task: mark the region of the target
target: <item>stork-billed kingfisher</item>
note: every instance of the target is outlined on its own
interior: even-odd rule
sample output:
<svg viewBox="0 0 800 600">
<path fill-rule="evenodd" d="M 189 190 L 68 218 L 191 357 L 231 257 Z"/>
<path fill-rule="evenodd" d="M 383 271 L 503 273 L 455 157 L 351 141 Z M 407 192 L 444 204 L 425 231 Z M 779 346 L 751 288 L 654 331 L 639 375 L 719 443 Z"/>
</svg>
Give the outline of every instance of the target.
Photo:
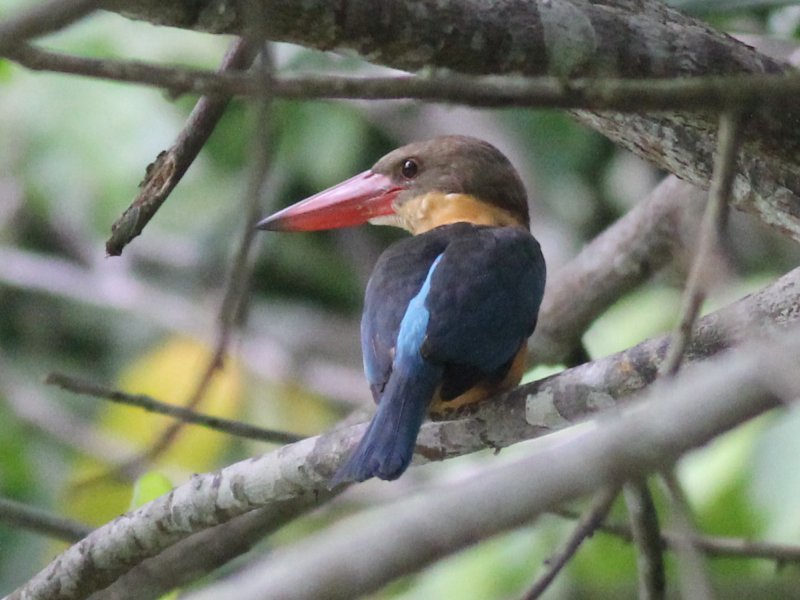
<svg viewBox="0 0 800 600">
<path fill-rule="evenodd" d="M 526 189 L 512 165 L 500 151 L 485 141 L 463 136 L 445 136 L 404 146 L 384 156 L 370 169 L 260 221 L 258 228 L 279 231 L 313 231 L 370 223 L 400 226 L 415 235 L 391 245 L 380 257 L 367 285 L 361 331 L 364 369 L 378 408 L 359 445 L 333 478 L 332 485 L 347 481 L 362 481 L 375 476 L 385 480 L 397 479 L 411 462 L 417 435 L 426 414 L 484 399 L 518 384 L 523 372 L 527 340 L 534 330 L 545 284 L 546 266 L 538 243 L 530 232 Z"/>
</svg>

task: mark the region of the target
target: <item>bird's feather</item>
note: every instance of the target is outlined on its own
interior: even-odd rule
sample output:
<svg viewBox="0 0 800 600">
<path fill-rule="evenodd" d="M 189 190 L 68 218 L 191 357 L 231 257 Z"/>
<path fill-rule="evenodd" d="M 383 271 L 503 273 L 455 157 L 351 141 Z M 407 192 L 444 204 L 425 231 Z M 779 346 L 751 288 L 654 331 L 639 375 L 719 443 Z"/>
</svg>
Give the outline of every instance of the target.
<svg viewBox="0 0 800 600">
<path fill-rule="evenodd" d="M 442 367 L 425 360 L 419 352 L 428 328 L 430 315 L 426 303 L 431 287 L 431 279 L 442 256 L 438 256 L 433 262 L 422 285 L 415 296 L 410 300 L 402 318 L 397 334 L 394 375 L 390 379 L 384 393 L 384 397 L 364 436 L 354 452 L 337 472 L 332 481 L 333 486 L 345 481 L 362 481 L 374 476 L 387 480 L 395 479 L 406 470 L 411 458 L 416 438 L 431 398 L 441 378 Z"/>
<path fill-rule="evenodd" d="M 367 287 L 361 333 L 365 371 L 379 409 L 355 452 L 335 478 L 335 482 L 365 479 L 376 475 L 386 480 L 398 477 L 407 466 L 413 452 L 414 441 L 436 389 L 444 399 L 452 399 L 484 380 L 503 379 L 519 349 L 533 330 L 544 287 L 545 266 L 538 244 L 528 232 L 520 228 L 478 226 L 467 223 L 457 223 L 437 228 L 391 246 L 380 258 Z"/>
</svg>

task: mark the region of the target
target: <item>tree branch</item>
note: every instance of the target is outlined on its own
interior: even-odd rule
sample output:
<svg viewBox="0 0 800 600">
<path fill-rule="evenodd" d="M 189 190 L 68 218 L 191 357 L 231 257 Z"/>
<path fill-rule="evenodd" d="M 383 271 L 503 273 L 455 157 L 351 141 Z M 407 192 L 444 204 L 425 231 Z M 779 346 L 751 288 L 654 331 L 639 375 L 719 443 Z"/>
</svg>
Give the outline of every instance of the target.
<svg viewBox="0 0 800 600">
<path fill-rule="evenodd" d="M 740 113 L 723 113 L 720 117 L 718 133 L 718 146 L 708 202 L 703 216 L 698 245 L 686 285 L 680 317 L 662 371 L 667 376 L 674 376 L 680 367 L 685 349 L 692 332 L 693 327 L 707 294 L 713 260 L 720 252 L 720 238 L 727 222 L 729 203 L 734 175 L 735 161 L 741 139 L 742 120 Z"/>
<path fill-rule="evenodd" d="M 106 250 L 109 256 L 118 256 L 127 244 L 140 233 L 182 178 L 203 147 L 223 115 L 231 98 L 230 95 L 202 96 L 196 104 L 185 125 L 172 146 L 167 150 L 161 152 L 147 168 L 145 178 L 140 185 L 140 191 L 132 203 L 112 226 L 112 233 L 106 244 Z M 218 73 L 247 69 L 254 59 L 255 49 L 252 44 L 240 38 L 234 41 L 226 54 L 220 67 Z"/>
<path fill-rule="evenodd" d="M 800 562 L 800 546 L 729 537 L 702 535 L 698 534 L 691 538 L 691 542 L 694 547 L 711 557 L 727 558 L 754 559 L 773 561 L 777 563 L 791 563 Z M 615 536 L 629 542 L 633 542 L 633 533 L 630 526 L 625 524 L 605 522 L 599 525 L 597 531 Z M 674 548 L 680 541 L 680 534 L 667 530 L 662 532 L 660 543 L 667 548 Z M 576 512 L 559 508 L 552 512 L 559 517 L 575 520 L 581 516 Z"/>
<path fill-rule="evenodd" d="M 0 498 L 0 521 L 9 526 L 27 529 L 71 543 L 78 541 L 90 533 L 93 529 L 88 526 L 70 519 L 54 515 L 42 510 L 34 508 L 28 505 L 5 498 Z"/>
<path fill-rule="evenodd" d="M 169 494 L 103 526 L 64 553 L 10 598 L 21 598 L 22 592 L 50 600 L 80 598 L 107 586 L 142 560 L 156 555 L 192 534 L 260 508 L 279 511 L 288 502 L 298 511 L 306 510 L 331 497 L 326 485 L 342 459 L 363 434 L 364 424 L 334 431 L 284 447 L 272 453 L 238 463 L 211 474 L 199 475 Z M 652 383 L 663 358 L 669 336 L 661 336 L 622 352 L 524 386 L 474 408 L 464 408 L 450 415 L 454 420 L 424 426 L 417 443 L 415 463 L 440 460 L 490 447 L 499 448 L 559 429 L 609 406 Z M 735 343 L 754 330 L 769 331 L 786 328 L 800 320 L 800 313 L 793 308 L 800 302 L 800 269 L 796 269 L 766 288 L 700 320 L 686 356 L 689 361 L 706 358 Z M 721 428 L 737 411 L 733 407 L 728 415 L 714 417 Z M 708 401 L 694 404 L 686 418 L 707 407 Z M 651 460 L 654 451 L 649 445 L 638 460 Z M 750 398 L 743 384 L 734 405 L 742 398 Z M 738 377 L 745 373 L 744 367 L 733 369 Z M 749 409 L 758 412 L 758 403 L 754 400 Z M 693 398 L 707 393 L 698 387 Z M 689 430 L 699 421 L 690 420 Z M 735 381 L 736 377 L 728 377 L 725 382 Z"/>
<path fill-rule="evenodd" d="M 297 600 L 324 597 L 333 600 L 372 592 L 399 576 L 408 574 L 480 540 L 521 525 L 562 502 L 583 496 L 605 485 L 618 484 L 672 464 L 687 451 L 778 404 L 762 369 L 776 359 L 796 368 L 797 342 L 790 331 L 777 345 L 735 351 L 653 390 L 646 398 L 612 419 L 605 419 L 558 445 L 544 448 L 510 464 L 486 470 L 471 479 L 434 488 L 418 496 L 340 522 L 321 533 L 291 547 L 275 551 L 236 576 L 187 596 L 187 600 L 207 600 L 234 595 L 239 599 L 292 597 Z"/>
<path fill-rule="evenodd" d="M 490 10 L 482 0 L 423 0 L 412 5 L 400 0 L 386 0 L 377 5 L 370 0 L 351 0 L 344 6 L 330 0 L 312 0 L 301 3 L 288 3 L 277 0 L 221 0 L 211 5 L 183 1 L 166 5 L 156 0 L 112 0 L 107 7 L 126 16 L 147 20 L 154 23 L 217 33 L 240 35 L 255 26 L 248 19 L 254 5 L 262 8 L 269 17 L 262 26 L 269 38 L 324 50 L 345 49 L 370 57 L 371 61 L 401 69 L 415 70 L 434 65 L 460 72 L 483 73 L 522 73 L 527 75 L 644 77 L 781 70 L 777 63 L 751 52 L 748 47 L 654 0 L 644 0 L 634 5 L 618 0 L 596 4 L 565 0 L 558 2 L 507 0 L 493 4 Z"/>
<path fill-rule="evenodd" d="M 563 361 L 579 343 L 589 326 L 615 302 L 672 261 L 676 253 L 690 242 L 689 231 L 695 228 L 706 201 L 706 193 L 672 176 L 664 179 L 645 199 L 593 240 L 573 259 L 549 278 L 536 329 L 529 343 L 529 354 L 532 362 L 557 364 Z"/>
<path fill-rule="evenodd" d="M 534 583 L 524 596 L 522 600 L 534 600 L 541 597 L 558 574 L 575 554 L 584 540 L 592 535 L 602 524 L 619 492 L 618 488 L 613 487 L 597 492 L 591 504 L 577 523 L 574 530 L 562 547 L 546 561 L 546 570 Z"/>
<path fill-rule="evenodd" d="M 652 496 L 648 487 L 646 479 L 641 479 L 634 482 L 628 482 L 623 488 L 624 495 L 629 517 L 631 539 L 635 544 L 637 555 L 637 563 L 639 600 L 660 600 L 665 597 L 666 587 L 666 582 L 663 553 L 658 515 Z"/>
<path fill-rule="evenodd" d="M 369 0 L 352 0 L 345 5 L 329 0 L 289 3 L 277 0 L 221 1 L 209 5 L 190 2 L 164 4 L 155 0 L 113 0 L 112 10 L 157 23 L 221 33 L 240 33 L 247 28 L 246 7 L 253 2 L 268 11 L 266 30 L 271 39 L 292 42 L 319 49 L 351 49 L 377 63 L 409 70 L 437 67 L 474 74 L 550 74 L 560 77 L 595 76 L 654 77 L 659 78 L 709 75 L 786 72 L 788 67 L 717 31 L 654 0 L 632 3 L 622 0 L 594 3 L 571 0 L 507 0 L 493 4 L 490 11 L 480 0 L 428 0 L 410 5 L 402 0 L 388 0 L 377 7 Z M 733 202 L 738 208 L 758 215 L 763 221 L 800 240 L 800 166 L 795 159 L 800 147 L 800 112 L 795 108 L 759 113 L 759 119 L 751 122 L 738 160 Z M 582 112 L 577 118 L 639 155 L 701 187 L 708 187 L 712 168 L 714 118 L 706 114 L 626 115 Z"/>
<path fill-rule="evenodd" d="M 15 46 L 28 39 L 62 29 L 97 9 L 102 4 L 104 0 L 47 0 L 16 14 L 0 23 L 0 51 L 6 48 Z"/>
<path fill-rule="evenodd" d="M 107 588 L 92 595 L 89 600 L 156 600 L 178 587 L 194 582 L 227 563 L 234 557 L 244 554 L 267 536 L 315 506 L 323 503 L 333 497 L 330 493 L 322 492 L 311 506 L 308 498 L 298 502 L 296 498 L 274 502 L 265 508 L 253 510 L 222 524 L 203 530 L 184 539 L 152 558 L 145 560 L 120 577 Z"/>
<path fill-rule="evenodd" d="M 299 441 L 303 437 L 284 432 L 257 427 L 241 422 L 199 413 L 185 407 L 161 402 L 143 394 L 131 394 L 58 373 L 49 373 L 43 382 L 79 394 L 87 395 L 141 408 L 147 411 L 172 417 L 186 423 L 194 424 L 240 437 L 269 443 L 286 444 Z"/>
<path fill-rule="evenodd" d="M 697 538 L 696 529 L 692 521 L 690 508 L 672 468 L 668 468 L 662 471 L 661 479 L 665 486 L 670 503 L 673 527 L 675 533 L 674 546 L 680 568 L 679 573 L 680 590 L 683 597 L 701 600 L 711 600 L 714 596 L 706 563 L 693 541 Z"/>
<path fill-rule="evenodd" d="M 714 112 L 757 105 L 780 108 L 788 106 L 800 91 L 800 76 L 792 71 L 786 73 L 715 76 L 699 76 L 689 79 L 662 79 L 578 78 L 503 76 L 473 76 L 451 73 L 440 73 L 428 76 L 402 76 L 368 77 L 306 75 L 275 77 L 273 94 L 277 97 L 299 100 L 337 99 L 392 100 L 413 99 L 485 107 L 518 107 L 611 110 L 625 112 L 648 110 L 705 110 Z M 187 67 L 165 66 L 139 61 L 89 58 L 49 51 L 36 46 L 22 44 L 2 51 L 9 59 L 30 70 L 53 72 L 163 88 L 175 95 L 195 93 L 217 96 L 258 96 L 259 86 L 253 75 L 229 70 L 210 71 Z"/>
</svg>

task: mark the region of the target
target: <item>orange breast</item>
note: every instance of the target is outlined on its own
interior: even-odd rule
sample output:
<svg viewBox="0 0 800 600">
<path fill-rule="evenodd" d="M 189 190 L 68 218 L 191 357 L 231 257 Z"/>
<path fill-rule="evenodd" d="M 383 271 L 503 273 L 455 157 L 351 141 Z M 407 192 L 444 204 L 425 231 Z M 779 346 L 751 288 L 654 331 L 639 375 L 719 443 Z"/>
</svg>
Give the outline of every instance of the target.
<svg viewBox="0 0 800 600">
<path fill-rule="evenodd" d="M 429 410 L 431 415 L 440 415 L 445 412 L 457 408 L 482 401 L 495 395 L 513 388 L 518 384 L 524 374 L 527 350 L 527 342 L 523 344 L 515 356 L 507 375 L 500 381 L 479 384 L 457 397 L 446 401 L 442 400 L 437 393 L 434 397 Z"/>
</svg>

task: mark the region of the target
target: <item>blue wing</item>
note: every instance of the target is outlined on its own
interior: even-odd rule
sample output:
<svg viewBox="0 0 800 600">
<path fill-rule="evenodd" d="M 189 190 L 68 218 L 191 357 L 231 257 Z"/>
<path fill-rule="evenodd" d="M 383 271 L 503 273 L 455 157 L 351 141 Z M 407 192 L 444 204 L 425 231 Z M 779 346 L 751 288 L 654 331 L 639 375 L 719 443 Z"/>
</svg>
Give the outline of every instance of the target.
<svg viewBox="0 0 800 600">
<path fill-rule="evenodd" d="M 501 380 L 506 374 L 515 355 L 534 329 L 545 285 L 545 265 L 538 243 L 527 231 L 515 228 L 474 227 L 471 232 L 453 237 L 433 275 L 426 305 L 430 314 L 427 335 L 420 351 L 426 359 L 446 366 L 441 394 L 443 400 L 455 398 L 483 380 Z"/>
<path fill-rule="evenodd" d="M 416 436 L 437 388 L 443 400 L 454 398 L 483 380 L 503 379 L 521 345 L 533 331 L 544 286 L 545 268 L 538 244 L 526 230 L 485 227 L 459 223 L 438 228 L 394 245 L 381 256 L 367 288 L 361 334 L 365 369 L 378 409 L 359 445 L 332 479 L 332 486 L 348 480 L 361 481 L 374 476 L 393 480 L 407 468 L 412 456 Z"/>
<path fill-rule="evenodd" d="M 367 285 L 361 325 L 361 340 L 365 374 L 370 384 L 374 399 L 378 402 L 391 375 L 400 324 L 412 299 L 418 294 L 434 262 L 447 246 L 449 240 L 441 235 L 424 234 L 411 238 L 406 238 L 390 246 L 380 257 Z"/>
<path fill-rule="evenodd" d="M 391 375 L 400 324 L 411 301 L 419 291 L 437 257 L 441 256 L 432 277 L 425 302 L 429 315 L 426 335 L 421 348 L 424 358 L 446 367 L 442 396 L 446 399 L 458 396 L 483 378 L 501 376 L 521 345 L 533 331 L 545 284 L 545 265 L 538 243 L 529 233 L 521 229 L 478 226 L 466 223 L 455 223 L 397 242 L 380 257 L 367 288 L 361 334 L 365 371 L 376 401 L 380 398 Z"/>
</svg>

